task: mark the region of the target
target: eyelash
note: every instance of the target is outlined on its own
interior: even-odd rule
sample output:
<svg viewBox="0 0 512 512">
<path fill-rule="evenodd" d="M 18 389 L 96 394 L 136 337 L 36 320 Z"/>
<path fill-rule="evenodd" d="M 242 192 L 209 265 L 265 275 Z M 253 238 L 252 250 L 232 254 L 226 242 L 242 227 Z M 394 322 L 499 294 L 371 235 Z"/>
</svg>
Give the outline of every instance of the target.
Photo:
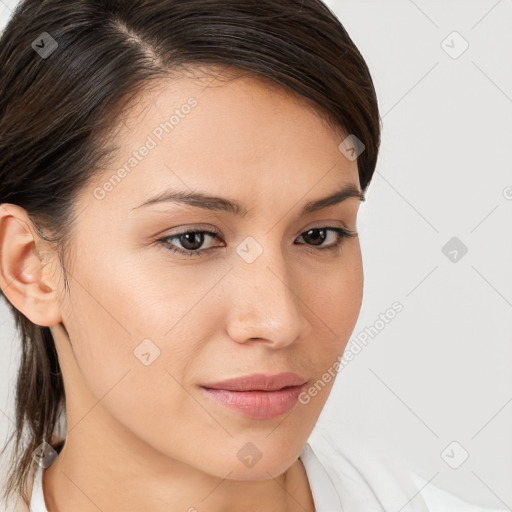
<svg viewBox="0 0 512 512">
<path fill-rule="evenodd" d="M 212 247 L 207 249 L 191 250 L 186 250 L 177 248 L 171 245 L 167 240 L 175 239 L 186 234 L 196 234 L 198 233 L 210 235 L 214 237 L 219 237 L 218 233 L 206 230 L 189 230 L 159 239 L 158 242 L 162 243 L 166 248 L 174 253 L 177 253 L 186 256 L 202 255 L 202 254 L 218 247 Z M 301 236 L 309 231 L 318 230 L 326 230 L 333 231 L 338 234 L 338 239 L 335 243 L 325 247 L 318 246 L 320 251 L 329 251 L 339 253 L 343 245 L 343 240 L 356 237 L 358 233 L 343 228 L 332 226 L 320 226 L 308 229 L 299 236 Z M 318 247 L 313 245 L 310 247 Z"/>
</svg>

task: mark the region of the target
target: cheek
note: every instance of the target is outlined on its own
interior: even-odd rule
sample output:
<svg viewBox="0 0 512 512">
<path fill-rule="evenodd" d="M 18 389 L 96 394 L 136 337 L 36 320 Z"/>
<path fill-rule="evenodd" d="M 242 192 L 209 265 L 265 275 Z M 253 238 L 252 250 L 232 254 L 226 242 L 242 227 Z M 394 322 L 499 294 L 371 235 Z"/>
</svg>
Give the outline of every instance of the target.
<svg viewBox="0 0 512 512">
<path fill-rule="evenodd" d="M 308 317 L 313 326 L 311 335 L 306 342 L 308 358 L 315 372 L 315 378 L 321 380 L 320 386 L 321 390 L 312 402 L 319 405 L 324 402 L 334 383 L 337 373 L 337 364 L 352 334 L 358 319 L 361 307 L 363 290 L 363 272 L 360 253 L 357 249 L 351 253 L 351 257 L 340 258 L 339 265 L 332 266 L 329 271 L 314 276 L 310 279 L 302 281 L 304 287 L 301 292 L 301 297 L 306 297 L 304 312 Z"/>
<path fill-rule="evenodd" d="M 156 361 L 149 368 L 141 365 L 132 368 L 130 372 L 105 396 L 101 403 L 103 409 L 119 423 L 141 440 L 158 450 L 171 452 L 173 446 L 179 445 L 184 431 L 190 430 L 192 410 L 196 415 L 200 414 L 199 408 L 184 390 L 179 381 L 170 376 Z M 186 424 L 182 423 L 186 417 Z"/>
<path fill-rule="evenodd" d="M 162 332 L 168 331 L 173 321 L 168 312 L 173 310 L 173 304 L 156 303 L 151 297 L 152 281 L 136 278 L 137 272 L 123 272 L 119 266 L 115 269 L 96 268 L 94 273 L 85 275 L 84 271 L 75 273 L 79 277 L 70 281 L 70 293 L 63 307 L 63 320 L 71 339 L 76 362 L 92 394 L 98 399 L 114 386 L 127 372 L 138 375 L 139 381 L 136 387 L 143 391 L 150 381 L 149 377 L 155 367 L 161 366 L 159 371 L 167 377 L 160 362 L 166 356 L 162 341 Z M 108 276 L 107 280 L 100 280 L 98 276 Z M 153 364 L 144 366 L 149 361 Z"/>
<path fill-rule="evenodd" d="M 186 413 L 189 419 L 201 413 L 200 409 L 184 390 L 188 368 L 197 357 L 198 349 L 194 342 L 198 337 L 191 322 L 187 323 L 185 318 L 166 336 L 162 335 L 178 321 L 168 315 L 174 305 L 167 303 L 157 307 L 141 300 L 142 292 L 126 281 L 118 288 L 114 280 L 109 282 L 108 294 L 97 290 L 94 301 L 87 292 L 73 294 L 74 314 L 65 320 L 74 347 L 78 366 L 72 379 L 83 379 L 84 388 L 80 387 L 82 398 L 76 398 L 85 410 L 75 412 L 74 423 L 86 415 L 91 421 L 105 412 L 137 437 L 157 449 L 162 448 L 167 449 L 181 442 L 180 431 L 176 424 L 177 415 Z M 187 309 L 181 304 L 180 311 Z M 102 406 L 92 408 L 96 403 Z"/>
<path fill-rule="evenodd" d="M 324 329 L 344 339 L 349 336 L 356 323 L 361 307 L 363 291 L 363 271 L 359 251 L 352 251 L 339 259 L 338 263 L 316 273 L 306 280 L 301 281 L 303 288 L 300 296 L 306 298 L 305 302 L 318 317 L 317 321 L 323 323 Z"/>
<path fill-rule="evenodd" d="M 186 394 L 179 383 L 187 384 L 187 374 L 200 354 L 201 344 L 213 332 L 210 318 L 212 304 L 203 298 L 219 278 L 211 272 L 204 280 L 191 279 L 192 269 L 169 268 L 165 275 L 155 273 L 154 268 L 138 260 L 116 258 L 116 269 L 106 267 L 76 271 L 81 284 L 70 282 L 72 300 L 66 303 L 63 312 L 64 322 L 72 340 L 77 362 L 86 384 L 96 401 L 108 393 L 101 401 L 120 421 L 137 427 L 138 419 L 153 418 L 163 413 L 162 406 L 171 412 L 181 407 Z M 99 280 L 98 276 L 108 276 L 108 280 Z M 219 269 L 220 277 L 225 269 Z"/>
</svg>

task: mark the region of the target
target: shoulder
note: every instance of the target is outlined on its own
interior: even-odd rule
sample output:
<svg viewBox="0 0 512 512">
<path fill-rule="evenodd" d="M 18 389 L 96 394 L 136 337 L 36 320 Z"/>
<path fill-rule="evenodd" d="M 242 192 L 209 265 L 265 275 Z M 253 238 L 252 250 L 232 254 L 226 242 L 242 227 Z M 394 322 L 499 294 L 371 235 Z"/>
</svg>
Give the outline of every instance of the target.
<svg viewBox="0 0 512 512">
<path fill-rule="evenodd" d="M 467 502 L 452 494 L 430 483 L 418 474 L 413 473 L 412 477 L 419 489 L 423 489 L 422 494 L 424 499 L 427 504 L 429 511 L 440 512 L 508 512 L 509 508 L 493 508 L 485 507 Z"/>
<path fill-rule="evenodd" d="M 353 510 L 360 510 L 360 497 L 375 504 L 375 510 L 401 510 L 405 512 L 504 512 L 509 509 L 484 508 L 467 502 L 425 480 L 413 470 L 408 462 L 382 447 L 369 446 L 361 440 L 352 437 L 342 439 L 334 433 L 332 429 L 317 425 L 308 440 L 308 444 L 326 471 L 337 490 L 343 503 L 353 504 Z"/>
<path fill-rule="evenodd" d="M 6 512 L 30 512 L 29 506 L 26 505 L 21 496 L 17 496 L 17 498 L 10 502 L 6 504 L 8 508 L 7 508 Z M 32 496 L 34 482 L 36 469 L 36 465 L 32 465 L 27 477 L 26 482 L 27 497 L 30 503 Z"/>
<path fill-rule="evenodd" d="M 25 486 L 29 505 L 26 504 L 20 496 L 18 496 L 16 501 L 7 505 L 11 507 L 5 512 L 37 512 L 32 509 L 34 505 L 33 499 L 35 499 L 37 503 L 35 506 L 38 511 L 42 506 L 40 502 L 42 499 L 44 502 L 41 476 L 42 478 L 42 467 L 34 460 L 31 464 L 26 479 Z M 58 438 L 52 437 L 51 447 L 55 449 L 59 454 L 65 442 L 65 438 Z"/>
<path fill-rule="evenodd" d="M 354 438 L 340 438 L 331 431 L 317 425 L 308 440 L 309 445 L 328 475 L 337 491 L 344 509 L 358 511 L 402 510 L 402 512 L 430 512 L 420 497 L 412 502 L 410 498 L 418 492 L 414 487 L 414 483 L 400 465 L 393 461 L 382 451 L 366 445 Z"/>
</svg>

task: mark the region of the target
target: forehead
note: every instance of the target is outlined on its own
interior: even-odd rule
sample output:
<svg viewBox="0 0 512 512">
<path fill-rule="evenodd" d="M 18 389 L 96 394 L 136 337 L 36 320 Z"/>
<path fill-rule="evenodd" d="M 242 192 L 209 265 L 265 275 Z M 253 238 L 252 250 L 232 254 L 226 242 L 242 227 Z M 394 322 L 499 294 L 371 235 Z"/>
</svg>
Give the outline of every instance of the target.
<svg viewBox="0 0 512 512">
<path fill-rule="evenodd" d="M 115 158 L 94 182 L 94 187 L 112 183 L 105 198 L 107 203 L 132 203 L 168 188 L 177 188 L 209 191 L 219 195 L 228 188 L 235 195 L 268 193 L 269 189 L 275 191 L 291 185 L 304 194 L 320 181 L 327 181 L 326 187 L 332 188 L 329 183 L 352 182 L 358 184 L 357 163 L 348 161 L 337 148 L 343 138 L 340 131 L 333 130 L 307 99 L 284 90 L 267 80 L 249 75 L 230 73 L 217 74 L 196 72 L 193 76 L 187 75 L 156 81 L 138 95 L 120 118 L 113 142 L 120 148 Z"/>
<path fill-rule="evenodd" d="M 143 125 L 146 132 L 151 127 L 146 124 L 166 120 L 192 97 L 196 98 L 200 108 L 194 108 L 193 117 L 197 123 L 215 118 L 217 134 L 222 130 L 227 130 L 233 125 L 246 128 L 262 121 L 260 132 L 283 121 L 300 120 L 302 124 L 321 126 L 324 137 L 326 133 L 339 139 L 345 132 L 339 127 L 327 122 L 320 106 L 296 91 L 285 89 L 269 78 L 229 67 L 209 67 L 205 66 L 186 71 L 176 72 L 173 78 L 159 79 L 147 85 L 127 107 L 118 120 L 118 138 L 123 139 L 131 139 Z M 289 125 L 289 131 L 293 131 L 293 127 Z"/>
</svg>

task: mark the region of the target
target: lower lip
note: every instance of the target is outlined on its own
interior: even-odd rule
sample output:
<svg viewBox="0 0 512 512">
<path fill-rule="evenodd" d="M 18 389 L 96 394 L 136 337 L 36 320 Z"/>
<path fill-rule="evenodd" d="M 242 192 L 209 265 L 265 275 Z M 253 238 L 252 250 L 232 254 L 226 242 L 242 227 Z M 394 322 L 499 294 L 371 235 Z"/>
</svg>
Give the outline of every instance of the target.
<svg viewBox="0 0 512 512">
<path fill-rule="evenodd" d="M 303 386 L 294 386 L 276 391 L 232 391 L 221 389 L 215 389 L 202 387 L 208 396 L 217 402 L 229 407 L 237 410 L 245 416 L 255 419 L 264 419 L 276 417 L 283 414 L 292 408 L 297 402 Z"/>
</svg>

